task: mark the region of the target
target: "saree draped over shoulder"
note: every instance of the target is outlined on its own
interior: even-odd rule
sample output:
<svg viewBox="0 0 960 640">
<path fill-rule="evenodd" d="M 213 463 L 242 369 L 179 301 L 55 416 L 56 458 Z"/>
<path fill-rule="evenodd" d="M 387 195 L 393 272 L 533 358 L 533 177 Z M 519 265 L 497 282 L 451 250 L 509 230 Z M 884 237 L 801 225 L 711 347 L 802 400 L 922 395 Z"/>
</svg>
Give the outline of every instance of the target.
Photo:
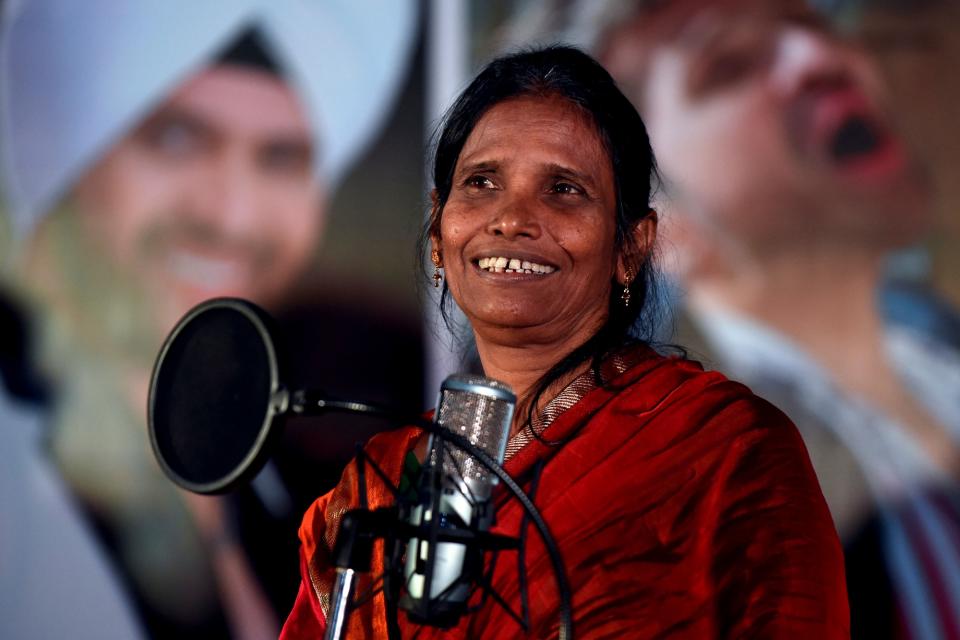
<svg viewBox="0 0 960 640">
<path fill-rule="evenodd" d="M 841 548 L 798 431 L 780 411 L 742 386 L 687 360 L 663 357 L 644 347 L 626 353 L 616 371 L 605 363 L 606 384 L 597 386 L 588 373 L 577 380 L 583 390 L 561 405 L 540 438 L 514 443 L 504 469 L 527 489 L 536 469 L 539 474 L 534 501 L 557 541 L 572 589 L 574 630 L 577 638 L 849 638 L 849 620 Z M 317 500 L 305 515 L 300 531 L 302 584 L 281 637 L 286 640 L 322 637 L 334 571 L 329 559 L 342 514 L 358 505 L 356 463 L 348 465 L 337 488 Z M 463 617 L 456 628 L 445 630 L 417 626 L 399 614 L 403 638 L 549 638 L 557 635 L 559 598 L 549 558 L 535 528 L 526 535 L 524 564 L 529 594 L 530 627 L 526 634 L 505 610 L 488 599 L 478 612 Z M 399 481 L 404 458 L 420 437 L 420 430 L 409 428 L 374 436 L 365 450 L 395 483 Z M 385 601 L 379 594 L 350 616 L 347 638 L 387 638 Z M 516 610 L 520 609 L 519 553 L 500 552 L 493 573 L 492 586 Z M 521 505 L 514 499 L 502 499 L 494 531 L 515 536 L 525 524 Z M 370 508 L 393 503 L 392 495 L 373 474 L 365 474 Z M 373 576 L 382 571 L 382 546 L 374 550 Z M 357 589 L 369 587 L 371 576 L 366 576 Z"/>
</svg>

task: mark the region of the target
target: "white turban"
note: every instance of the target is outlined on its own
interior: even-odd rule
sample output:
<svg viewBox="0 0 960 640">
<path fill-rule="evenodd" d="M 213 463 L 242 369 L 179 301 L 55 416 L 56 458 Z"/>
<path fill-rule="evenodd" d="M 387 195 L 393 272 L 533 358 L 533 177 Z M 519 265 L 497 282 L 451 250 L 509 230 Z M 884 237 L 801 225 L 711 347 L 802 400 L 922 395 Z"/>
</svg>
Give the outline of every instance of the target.
<svg viewBox="0 0 960 640">
<path fill-rule="evenodd" d="M 193 73 L 215 61 L 215 56 L 250 29 L 256 27 L 269 54 L 299 97 L 311 126 L 318 158 L 317 173 L 334 185 L 374 133 L 388 111 L 408 62 L 416 27 L 415 0 L 151 0 L 132 3 L 119 0 L 12 0 L 4 20 L 0 56 L 0 129 L 3 188 L 17 235 L 23 237 L 97 159 Z"/>
</svg>

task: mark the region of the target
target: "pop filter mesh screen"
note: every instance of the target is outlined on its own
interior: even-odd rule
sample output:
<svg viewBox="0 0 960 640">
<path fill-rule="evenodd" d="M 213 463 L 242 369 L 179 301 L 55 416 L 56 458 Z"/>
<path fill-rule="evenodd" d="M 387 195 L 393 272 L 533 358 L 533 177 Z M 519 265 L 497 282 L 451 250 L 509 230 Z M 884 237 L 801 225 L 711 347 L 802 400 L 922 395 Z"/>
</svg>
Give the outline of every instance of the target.
<svg viewBox="0 0 960 640">
<path fill-rule="evenodd" d="M 159 454 L 171 470 L 185 480 L 197 484 L 205 484 L 221 480 L 232 474 L 254 449 L 262 430 L 270 426 L 266 424 L 270 405 L 272 374 L 270 353 L 263 336 L 250 318 L 235 309 L 214 307 L 201 313 L 185 324 L 170 345 L 160 365 L 155 383 L 153 410 L 154 437 Z"/>
</svg>

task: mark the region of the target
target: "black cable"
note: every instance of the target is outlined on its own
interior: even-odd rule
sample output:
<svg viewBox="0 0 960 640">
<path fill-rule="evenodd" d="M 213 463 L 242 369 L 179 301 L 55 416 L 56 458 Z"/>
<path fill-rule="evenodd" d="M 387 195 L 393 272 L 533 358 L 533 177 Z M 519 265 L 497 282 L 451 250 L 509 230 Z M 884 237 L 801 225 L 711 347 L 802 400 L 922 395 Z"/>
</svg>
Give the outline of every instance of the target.
<svg viewBox="0 0 960 640">
<path fill-rule="evenodd" d="M 528 587 L 525 568 L 526 550 L 526 541 L 529 521 L 525 512 L 520 529 L 520 543 L 518 551 L 518 576 L 519 588 L 521 596 L 521 612 L 522 618 L 525 624 L 525 628 L 529 628 L 529 598 Z M 533 471 L 529 495 L 531 500 L 534 500 L 544 465 L 543 461 L 539 461 Z"/>
</svg>

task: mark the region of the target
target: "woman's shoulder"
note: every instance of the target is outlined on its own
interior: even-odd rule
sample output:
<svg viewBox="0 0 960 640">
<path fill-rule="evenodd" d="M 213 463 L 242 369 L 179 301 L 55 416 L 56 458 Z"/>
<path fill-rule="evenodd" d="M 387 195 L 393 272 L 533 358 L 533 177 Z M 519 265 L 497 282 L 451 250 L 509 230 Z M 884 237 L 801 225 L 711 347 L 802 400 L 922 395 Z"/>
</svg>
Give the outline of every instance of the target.
<svg viewBox="0 0 960 640">
<path fill-rule="evenodd" d="M 582 400 L 556 428 L 581 418 L 580 427 L 545 468 L 537 499 L 566 514 L 578 514 L 569 525 L 609 556 L 629 549 L 631 561 L 669 549 L 677 563 L 670 573 L 714 593 L 711 597 L 722 604 L 724 624 L 731 627 L 730 635 L 804 637 L 827 622 L 839 629 L 847 628 L 842 556 L 830 517 L 798 434 L 784 414 L 744 386 L 683 357 L 659 354 L 647 349 L 617 376 Z M 804 612 L 798 616 L 770 616 L 770 611 Z M 593 572 L 596 553 L 580 564 Z M 656 550 L 646 555 L 645 544 Z"/>
<path fill-rule="evenodd" d="M 378 433 L 371 437 L 363 448 L 366 455 L 376 462 L 389 462 L 395 459 L 401 462 L 408 451 L 412 449 L 423 433 L 422 429 L 412 426 L 406 426 Z"/>
<path fill-rule="evenodd" d="M 758 396 L 745 384 L 731 379 L 717 370 L 706 370 L 700 362 L 676 353 L 660 353 L 648 348 L 644 352 L 644 357 L 611 381 L 610 386 L 618 391 L 617 398 L 620 402 L 631 403 L 641 410 L 662 409 L 682 405 L 688 410 L 699 408 L 704 411 L 715 411 L 729 405 L 735 405 L 747 416 L 757 415 L 789 421 L 783 413 L 766 400 Z"/>
<path fill-rule="evenodd" d="M 705 455 L 711 452 L 723 451 L 725 455 L 733 450 L 744 456 L 751 452 L 767 451 L 772 455 L 807 461 L 808 457 L 799 433 L 789 418 L 777 407 L 755 394 L 745 385 L 730 379 L 716 371 L 706 371 L 698 362 L 679 356 L 653 353 L 610 383 L 614 395 L 599 413 L 615 419 L 603 420 L 606 430 L 620 431 L 615 437 L 625 440 L 638 436 L 637 442 L 657 441 L 666 446 L 702 450 Z"/>
<path fill-rule="evenodd" d="M 699 363 L 678 356 L 655 356 L 647 365 L 644 374 L 632 377 L 610 407 L 612 415 L 634 415 L 632 434 L 618 434 L 628 442 L 635 442 L 636 451 L 661 459 L 665 468 L 671 468 L 671 460 L 687 466 L 685 472 L 708 481 L 710 501 L 723 510 L 717 523 L 752 517 L 783 523 L 797 518 L 816 523 L 831 554 L 836 551 L 836 536 L 802 438 L 791 420 L 777 407 L 755 394 L 744 384 L 731 380 L 718 371 L 705 371 Z M 761 514 L 771 508 L 780 515 L 767 518 Z"/>
</svg>

